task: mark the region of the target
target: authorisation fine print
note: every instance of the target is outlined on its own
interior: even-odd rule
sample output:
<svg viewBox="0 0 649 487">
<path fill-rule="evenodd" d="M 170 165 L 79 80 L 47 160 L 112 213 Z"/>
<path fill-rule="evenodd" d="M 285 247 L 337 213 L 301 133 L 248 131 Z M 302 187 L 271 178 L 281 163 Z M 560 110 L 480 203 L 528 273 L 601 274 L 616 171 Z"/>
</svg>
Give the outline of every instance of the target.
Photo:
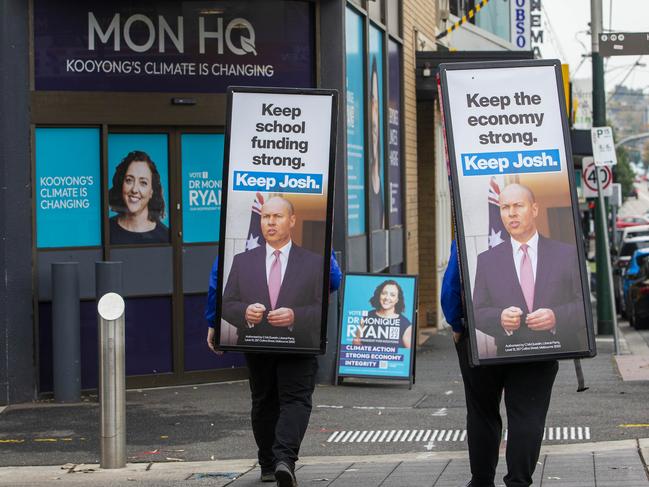
<svg viewBox="0 0 649 487">
<path fill-rule="evenodd" d="M 230 88 L 225 145 L 220 257 L 219 262 L 219 285 L 217 346 L 223 349 L 249 351 L 287 351 L 319 354 L 325 349 L 331 246 L 331 228 L 337 95 L 333 90 Z"/>
<path fill-rule="evenodd" d="M 584 243 L 580 229 L 578 205 L 561 80 L 561 67 L 558 61 L 515 61 L 510 62 L 457 63 L 440 66 L 440 82 L 457 237 L 473 363 L 479 364 L 593 356 L 596 352 L 585 266 Z"/>
</svg>

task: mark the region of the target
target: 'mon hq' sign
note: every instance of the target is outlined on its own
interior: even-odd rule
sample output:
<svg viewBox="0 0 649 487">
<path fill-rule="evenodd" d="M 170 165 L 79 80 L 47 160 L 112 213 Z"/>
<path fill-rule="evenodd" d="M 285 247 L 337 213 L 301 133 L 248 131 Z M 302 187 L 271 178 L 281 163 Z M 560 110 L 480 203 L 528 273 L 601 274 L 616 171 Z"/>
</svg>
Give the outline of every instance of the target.
<svg viewBox="0 0 649 487">
<path fill-rule="evenodd" d="M 233 1 L 211 2 L 206 6 L 190 2 L 139 2 L 135 8 L 131 2 L 72 2 L 61 5 L 43 0 L 34 0 L 35 83 L 37 90 L 168 91 L 223 92 L 231 84 L 254 84 L 260 86 L 312 86 L 314 82 L 313 8 L 308 2 L 296 1 L 238 2 Z"/>
</svg>

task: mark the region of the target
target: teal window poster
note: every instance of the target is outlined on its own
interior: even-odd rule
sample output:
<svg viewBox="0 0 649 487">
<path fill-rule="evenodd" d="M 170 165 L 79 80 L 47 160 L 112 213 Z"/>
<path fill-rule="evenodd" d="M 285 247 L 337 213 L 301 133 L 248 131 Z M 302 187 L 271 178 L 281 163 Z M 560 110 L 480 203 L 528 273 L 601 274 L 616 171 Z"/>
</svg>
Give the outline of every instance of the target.
<svg viewBox="0 0 649 487">
<path fill-rule="evenodd" d="M 111 133 L 108 138 L 109 233 L 111 245 L 156 244 L 169 242 L 168 157 L 168 134 Z"/>
<path fill-rule="evenodd" d="M 348 235 L 357 235 L 365 233 L 365 178 L 364 163 L 365 159 L 364 140 L 364 113 L 365 109 L 364 96 L 363 39 L 363 18 L 347 6 L 346 11 L 346 104 L 347 138 L 347 201 Z"/>
<path fill-rule="evenodd" d="M 100 246 L 101 242 L 100 131 L 98 128 L 36 128 L 35 135 L 36 240 L 38 248 Z"/>
<path fill-rule="evenodd" d="M 408 379 L 411 375 L 416 343 L 416 276 L 379 274 L 355 274 L 349 273 L 345 275 L 343 302 L 343 310 L 341 316 L 337 371 L 339 377 L 350 376 L 361 376 Z"/>
<path fill-rule="evenodd" d="M 369 173 L 368 190 L 369 210 L 369 225 L 370 231 L 384 229 L 386 214 L 384 202 L 384 103 L 383 88 L 384 84 L 383 77 L 383 34 L 377 27 L 369 26 L 369 71 L 368 75 L 369 83 L 369 107 L 370 115 L 369 120 L 370 126 L 368 132 L 368 154 L 369 160 L 368 167 Z"/>
<path fill-rule="evenodd" d="M 220 134 L 182 134 L 181 139 L 183 220 L 183 241 L 187 243 L 210 242 L 218 242 L 220 226 L 224 136 Z"/>
</svg>

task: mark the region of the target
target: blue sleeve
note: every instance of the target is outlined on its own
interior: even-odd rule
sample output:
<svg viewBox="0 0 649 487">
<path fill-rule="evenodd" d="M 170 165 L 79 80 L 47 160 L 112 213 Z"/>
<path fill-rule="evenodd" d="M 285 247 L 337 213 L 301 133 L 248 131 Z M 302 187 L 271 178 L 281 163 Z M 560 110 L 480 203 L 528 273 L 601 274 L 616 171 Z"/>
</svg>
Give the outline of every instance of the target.
<svg viewBox="0 0 649 487">
<path fill-rule="evenodd" d="M 213 264 L 210 275 L 208 292 L 207 301 L 204 313 L 204 315 L 209 327 L 215 327 L 216 321 L 216 293 L 217 285 L 218 263 L 218 255 Z"/>
<path fill-rule="evenodd" d="M 461 284 L 456 242 L 453 240 L 451 247 L 448 264 L 443 278 L 441 294 L 441 304 L 444 315 L 447 321 L 451 326 L 454 332 L 463 332 L 463 326 L 462 322 L 463 314 L 461 292 Z"/>
<path fill-rule="evenodd" d="M 330 270 L 330 292 L 338 290 L 340 286 L 342 279 L 342 274 L 341 270 L 337 261 L 333 249 L 331 253 Z"/>
</svg>

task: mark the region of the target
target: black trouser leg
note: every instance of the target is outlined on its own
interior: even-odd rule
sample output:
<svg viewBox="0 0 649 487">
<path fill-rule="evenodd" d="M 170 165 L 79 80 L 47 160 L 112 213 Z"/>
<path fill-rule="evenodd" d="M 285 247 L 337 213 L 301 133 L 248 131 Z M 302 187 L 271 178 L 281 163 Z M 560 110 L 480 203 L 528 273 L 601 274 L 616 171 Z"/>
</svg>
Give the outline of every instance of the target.
<svg viewBox="0 0 649 487">
<path fill-rule="evenodd" d="M 467 438 L 472 476 L 471 485 L 477 487 L 489 487 L 494 485 L 494 481 L 502 432 L 502 420 L 500 414 L 500 404 L 503 387 L 502 366 L 493 366 L 469 367 L 468 353 L 469 341 L 465 336 L 456 346 L 464 385 L 467 408 Z"/>
<path fill-rule="evenodd" d="M 558 370 L 558 363 L 554 361 L 519 364 L 508 366 L 505 379 L 505 399 L 508 421 L 508 436 L 506 454 L 508 473 L 503 479 L 507 487 L 526 487 L 532 484 L 532 477 L 539 457 L 547 413 L 549 406 L 553 384 Z"/>
<path fill-rule="evenodd" d="M 272 450 L 277 461 L 284 461 L 293 469 L 298 458 L 299 450 L 309 422 L 312 406 L 312 396 L 315 384 L 315 376 L 317 369 L 317 360 L 315 356 L 284 355 L 278 358 L 277 373 L 277 383 L 279 402 L 279 415 L 275 431 L 275 440 Z"/>
<path fill-rule="evenodd" d="M 278 355 L 245 353 L 245 355 L 250 374 L 249 382 L 250 386 L 252 403 L 251 414 L 252 427 L 255 440 L 258 447 L 258 456 L 260 467 L 264 470 L 274 470 L 275 460 L 272 449 L 275 438 L 275 431 L 279 414 L 279 407 L 277 383 L 277 363 Z"/>
</svg>

